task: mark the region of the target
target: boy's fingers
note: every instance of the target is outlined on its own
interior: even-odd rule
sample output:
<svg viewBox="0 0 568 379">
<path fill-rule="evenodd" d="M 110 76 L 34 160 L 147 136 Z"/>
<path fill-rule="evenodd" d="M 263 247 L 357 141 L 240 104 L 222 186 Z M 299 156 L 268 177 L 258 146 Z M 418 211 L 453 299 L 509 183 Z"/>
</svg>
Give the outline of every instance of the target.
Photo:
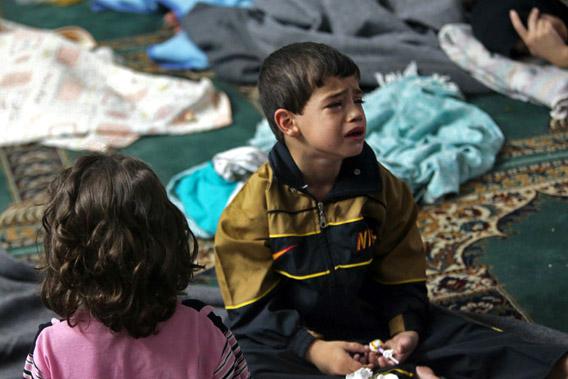
<svg viewBox="0 0 568 379">
<path fill-rule="evenodd" d="M 397 354 L 403 354 L 407 351 L 409 343 L 405 340 L 401 340 L 397 345 L 395 349 L 394 349 Z"/>
<path fill-rule="evenodd" d="M 412 344 L 410 340 L 405 340 L 401 341 L 396 350 L 396 353 L 402 355 L 408 353 L 410 349 L 411 351 L 412 345 Z"/>
<path fill-rule="evenodd" d="M 364 353 L 367 351 L 367 347 L 364 345 L 354 342 L 345 342 L 344 346 L 344 349 L 350 352 L 357 353 Z"/>
<path fill-rule="evenodd" d="M 369 362 L 377 362 L 380 355 L 375 352 L 370 352 L 369 355 L 369 359 L 368 357 Z"/>
<path fill-rule="evenodd" d="M 527 34 L 527 30 L 524 26 L 517 12 L 511 9 L 510 14 L 510 18 L 513 26 L 516 31 L 523 40 L 525 40 Z"/>
<path fill-rule="evenodd" d="M 529 14 L 527 24 L 528 30 L 534 30 L 537 26 L 537 22 L 539 18 L 539 11 L 537 8 L 533 8 Z"/>
<path fill-rule="evenodd" d="M 363 367 L 362 363 L 353 359 L 350 359 L 348 363 L 347 364 L 348 373 L 352 373 L 352 372 L 356 371 L 362 367 Z"/>
<path fill-rule="evenodd" d="M 379 365 L 381 368 L 385 368 L 391 366 L 392 364 L 391 362 L 382 356 L 381 355 L 378 359 Z"/>
</svg>

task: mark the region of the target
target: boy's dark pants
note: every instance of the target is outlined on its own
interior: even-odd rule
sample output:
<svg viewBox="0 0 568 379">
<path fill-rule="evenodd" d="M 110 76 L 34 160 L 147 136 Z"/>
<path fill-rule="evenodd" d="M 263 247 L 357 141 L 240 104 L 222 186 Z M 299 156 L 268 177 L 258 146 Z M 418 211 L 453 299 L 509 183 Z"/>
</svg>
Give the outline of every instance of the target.
<svg viewBox="0 0 568 379">
<path fill-rule="evenodd" d="M 429 327 L 422 342 L 415 352 L 401 368 L 398 374 L 401 378 L 406 377 L 403 371 L 414 372 L 415 365 L 425 365 L 431 367 L 436 374 L 451 379 L 514 379 L 544 379 L 558 360 L 568 352 L 568 346 L 557 344 L 531 341 L 508 331 L 501 332 L 489 326 L 441 308 L 433 306 L 430 313 Z M 320 373 L 317 368 L 289 351 L 273 349 L 256 343 L 246 337 L 238 339 L 254 378 L 331 378 Z M 374 336 L 369 336 L 369 340 L 374 339 Z"/>
</svg>

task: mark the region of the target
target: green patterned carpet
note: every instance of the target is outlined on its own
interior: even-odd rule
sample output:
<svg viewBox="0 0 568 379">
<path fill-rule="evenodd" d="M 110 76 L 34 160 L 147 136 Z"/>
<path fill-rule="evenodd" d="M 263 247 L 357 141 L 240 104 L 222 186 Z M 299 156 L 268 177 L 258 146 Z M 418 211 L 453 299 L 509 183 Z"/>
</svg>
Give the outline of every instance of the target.
<svg viewBox="0 0 568 379">
<path fill-rule="evenodd" d="M 428 274 L 430 295 L 433 300 L 450 308 L 505 315 L 531 320 L 568 332 L 568 297 L 562 295 L 568 293 L 568 160 L 568 132 L 550 133 L 548 126 L 548 114 L 546 109 L 493 94 L 470 99 L 477 105 L 489 113 L 501 127 L 508 139 L 492 172 L 463 185 L 460 195 L 422 209 L 419 222 L 424 238 L 430 249 Z M 46 184 L 57 170 L 72 161 L 79 153 L 30 145 L 1 148 L 2 171 L 0 179 L 0 245 L 23 259 L 33 261 L 37 259 L 36 239 L 41 209 L 40 204 Z M 164 73 L 147 59 L 144 50 L 147 45 L 166 39 L 172 32 L 163 27 L 159 15 L 130 15 L 111 12 L 92 14 L 85 3 L 63 8 L 48 6 L 16 6 L 14 0 L 1 0 L 0 11 L 3 17 L 31 25 L 52 28 L 73 24 L 82 26 L 91 32 L 102 45 L 110 46 L 123 57 L 126 65 L 145 72 Z M 260 116 L 251 101 L 253 94 L 250 88 L 236 88 L 225 83 L 215 83 L 230 95 L 234 114 L 234 124 L 228 128 L 180 137 L 164 136 L 143 138 L 121 152 L 142 158 L 150 163 L 165 184 L 172 175 L 211 158 L 215 153 L 244 144 L 252 135 Z M 201 264 L 212 267 L 210 241 L 202 241 Z M 213 75 L 209 72 L 183 72 L 174 74 L 190 78 Z M 200 282 L 216 284 L 209 269 L 199 277 Z"/>
</svg>

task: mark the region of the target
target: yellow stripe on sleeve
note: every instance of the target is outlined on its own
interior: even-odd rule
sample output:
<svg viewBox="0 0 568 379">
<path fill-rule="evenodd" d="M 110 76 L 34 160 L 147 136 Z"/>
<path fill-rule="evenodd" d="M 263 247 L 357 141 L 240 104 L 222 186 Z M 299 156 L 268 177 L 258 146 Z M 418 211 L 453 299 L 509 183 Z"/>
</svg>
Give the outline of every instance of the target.
<svg viewBox="0 0 568 379">
<path fill-rule="evenodd" d="M 287 272 L 280 270 L 274 270 L 277 272 L 289 278 L 297 280 L 305 280 L 323 276 L 325 275 L 329 275 L 332 271 L 328 270 L 311 274 L 299 276 L 291 274 Z"/>
<path fill-rule="evenodd" d="M 272 285 L 272 286 L 259 296 L 247 301 L 234 305 L 229 306 L 225 306 L 225 309 L 231 310 L 232 309 L 237 309 L 251 304 L 259 300 L 265 296 L 269 293 L 279 284 L 279 280 Z"/>
</svg>

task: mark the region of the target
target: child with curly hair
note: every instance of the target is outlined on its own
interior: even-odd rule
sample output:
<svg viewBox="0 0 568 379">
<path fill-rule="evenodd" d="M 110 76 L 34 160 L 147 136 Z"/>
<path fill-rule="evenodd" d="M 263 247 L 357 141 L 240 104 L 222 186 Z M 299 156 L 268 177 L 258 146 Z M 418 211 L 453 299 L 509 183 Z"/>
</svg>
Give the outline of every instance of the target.
<svg viewBox="0 0 568 379">
<path fill-rule="evenodd" d="M 183 215 L 168 199 L 165 191 L 156 174 L 142 161 L 127 156 L 95 154 L 79 158 L 74 165 L 60 173 L 50 186 L 48 203 L 43 217 L 45 266 L 41 293 L 44 303 L 64 320 L 41 325 L 24 368 L 24 378 L 168 378 L 246 378 L 250 377 L 246 362 L 234 337 L 209 307 L 195 300 L 180 301 L 177 296 L 188 284 L 198 266 L 194 262 L 198 249 L 197 243 Z"/>
</svg>

